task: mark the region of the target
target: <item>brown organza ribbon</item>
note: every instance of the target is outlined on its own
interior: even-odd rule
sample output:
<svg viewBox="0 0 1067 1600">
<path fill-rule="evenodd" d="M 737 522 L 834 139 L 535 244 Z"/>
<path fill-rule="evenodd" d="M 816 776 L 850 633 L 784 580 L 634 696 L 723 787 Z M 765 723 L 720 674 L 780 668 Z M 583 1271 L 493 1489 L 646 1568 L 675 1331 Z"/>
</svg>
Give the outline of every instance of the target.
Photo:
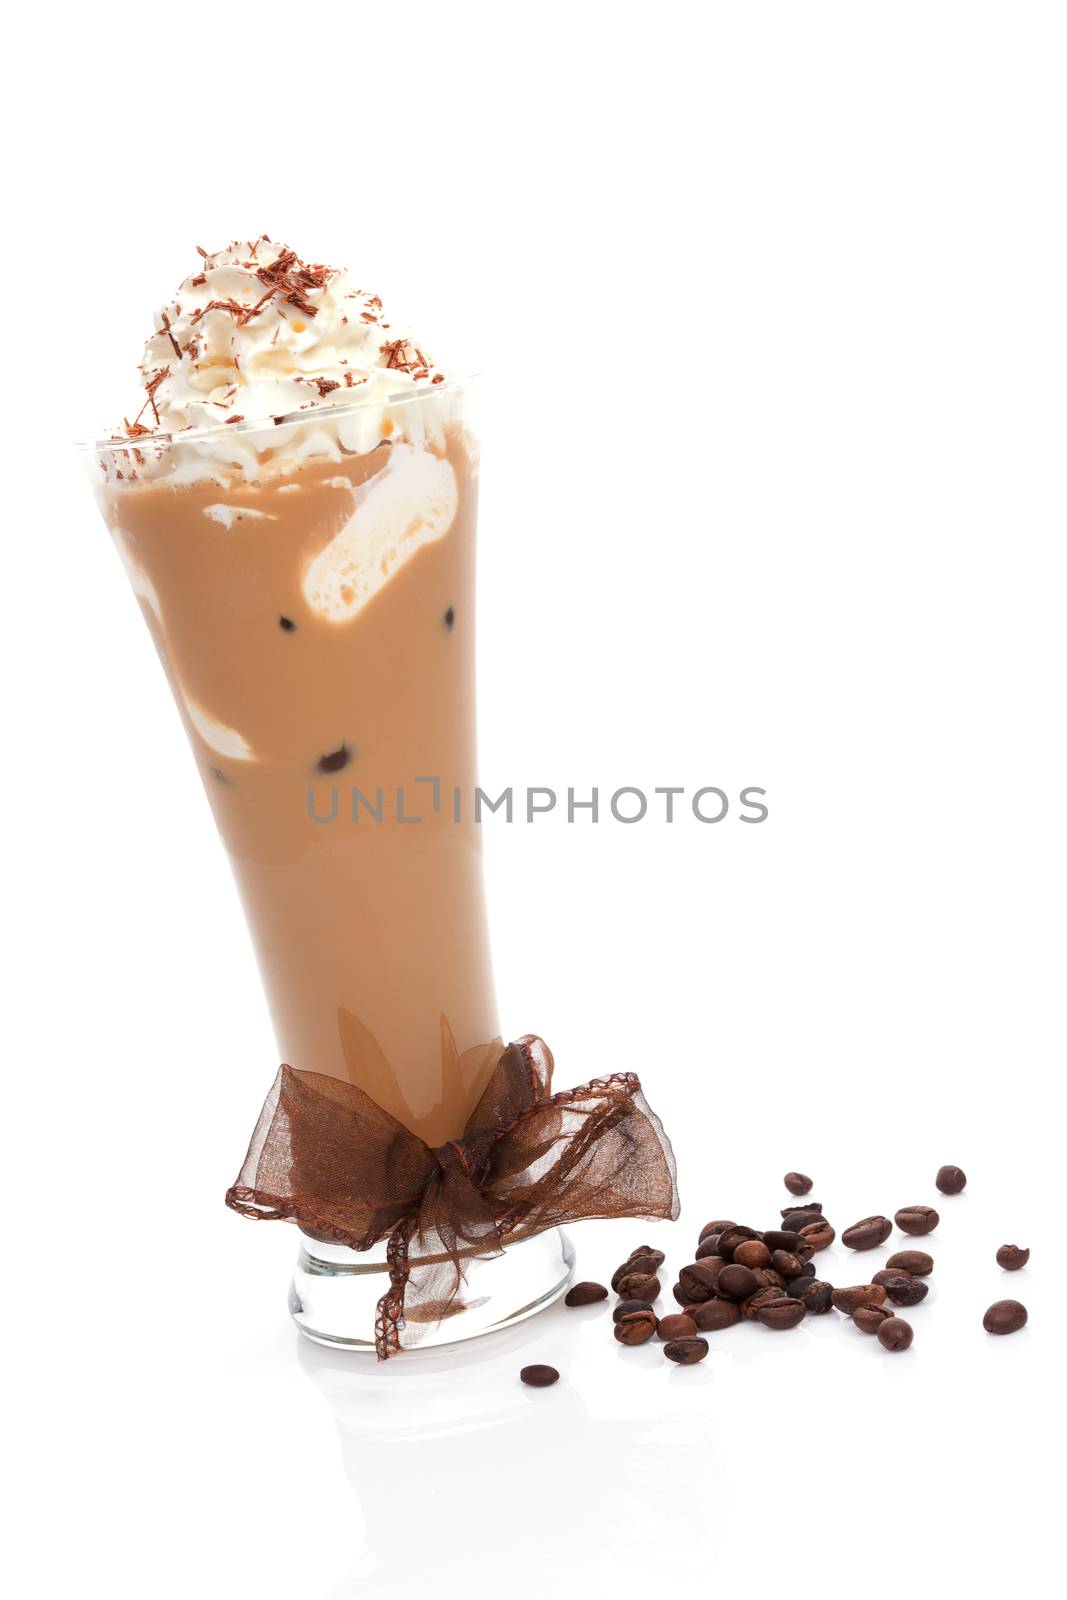
<svg viewBox="0 0 1067 1600">
<path fill-rule="evenodd" d="M 239 1176 L 226 1196 L 226 1204 L 250 1218 L 293 1220 L 311 1237 L 364 1251 L 386 1236 L 390 1286 L 378 1303 L 374 1338 L 378 1355 L 383 1360 L 411 1343 L 463 1306 L 464 1261 L 498 1255 L 505 1245 L 579 1218 L 678 1217 L 674 1156 L 660 1121 L 646 1104 L 637 1075 L 620 1072 L 552 1095 L 553 1055 L 537 1036 L 526 1036 L 505 1047 L 461 1138 L 432 1149 L 351 1083 L 283 1065 L 268 1096 Z"/>
</svg>

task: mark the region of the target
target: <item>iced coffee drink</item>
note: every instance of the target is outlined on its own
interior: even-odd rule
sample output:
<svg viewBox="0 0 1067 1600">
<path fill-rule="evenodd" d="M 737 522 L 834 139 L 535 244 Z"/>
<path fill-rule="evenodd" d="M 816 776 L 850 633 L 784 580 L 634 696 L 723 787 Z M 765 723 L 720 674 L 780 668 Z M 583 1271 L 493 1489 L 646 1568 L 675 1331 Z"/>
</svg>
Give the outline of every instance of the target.
<svg viewBox="0 0 1067 1600">
<path fill-rule="evenodd" d="M 205 254 L 157 316 L 142 364 L 141 412 L 94 448 L 92 466 L 101 505 L 163 663 L 239 886 L 260 965 L 282 1060 L 297 1068 L 349 1079 L 432 1146 L 459 1135 L 500 1051 L 476 830 L 468 802 L 475 785 L 473 590 L 478 462 L 465 387 L 437 368 L 426 347 L 393 322 L 376 295 L 264 238 Z"/>
</svg>

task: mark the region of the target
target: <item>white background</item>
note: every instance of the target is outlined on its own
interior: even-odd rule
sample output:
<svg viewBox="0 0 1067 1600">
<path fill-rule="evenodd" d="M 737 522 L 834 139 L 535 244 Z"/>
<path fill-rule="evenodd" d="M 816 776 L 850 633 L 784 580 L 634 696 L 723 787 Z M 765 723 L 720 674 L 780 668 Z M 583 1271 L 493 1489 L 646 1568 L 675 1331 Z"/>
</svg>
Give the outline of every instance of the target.
<svg viewBox="0 0 1067 1600">
<path fill-rule="evenodd" d="M 8 34 L 4 377 L 10 414 L 4 630 L 7 927 L 17 955 L 5 1010 L 6 1444 L 16 1467 L 12 1594 L 339 1600 L 403 1593 L 534 1595 L 665 1584 L 796 1595 L 1025 1591 L 1061 1545 L 1040 1447 L 1057 1387 L 1064 869 L 1063 834 L 1064 10 L 1032 3 L 372 5 L 30 8 Z M 717 1336 L 702 1368 L 669 1370 L 656 1348 L 618 1350 L 604 1309 L 552 1313 L 461 1353 L 374 1366 L 301 1344 L 284 1311 L 293 1232 L 246 1224 L 221 1206 L 276 1061 L 256 972 L 220 847 L 149 640 L 67 444 L 137 405 L 135 364 L 156 307 L 205 248 L 263 230 L 358 276 L 494 378 L 484 462 L 479 671 L 484 782 L 767 788 L 768 823 L 492 826 L 487 840 L 494 939 L 504 1029 L 546 1035 L 563 1085 L 615 1066 L 638 1069 L 679 1150 L 684 1220 L 657 1233 L 678 1269 L 706 1215 L 770 1224 L 799 1165 L 835 1223 L 932 1199 L 936 1167 L 958 1161 L 972 1178 L 931 1241 L 938 1269 L 909 1354 L 893 1358 L 835 1316 L 778 1336 L 750 1326 Z M 575 1228 L 581 1276 L 605 1275 L 647 1226 Z M 982 1310 L 1006 1293 L 1028 1302 L 1031 1326 L 1010 1340 L 984 1334 Z M 565 1374 L 553 1391 L 522 1390 L 516 1368 L 542 1358 Z M 1005 1240 L 1032 1246 L 1032 1266 L 1010 1279 L 992 1261 Z M 868 1274 L 836 1250 L 818 1264 L 838 1283 Z"/>
</svg>

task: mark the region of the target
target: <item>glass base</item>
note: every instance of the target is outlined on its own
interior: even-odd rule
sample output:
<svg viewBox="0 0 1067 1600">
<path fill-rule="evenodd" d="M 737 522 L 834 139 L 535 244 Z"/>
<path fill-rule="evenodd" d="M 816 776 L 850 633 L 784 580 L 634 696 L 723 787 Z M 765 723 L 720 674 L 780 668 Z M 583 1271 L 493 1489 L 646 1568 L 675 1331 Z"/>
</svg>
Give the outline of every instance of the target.
<svg viewBox="0 0 1067 1600">
<path fill-rule="evenodd" d="M 566 1234 L 556 1228 L 509 1247 L 499 1256 L 467 1263 L 465 1297 L 471 1304 L 443 1322 L 416 1345 L 415 1350 L 459 1342 L 518 1323 L 556 1301 L 572 1283 L 574 1254 Z M 384 1241 L 370 1251 L 360 1252 L 314 1240 L 301 1233 L 301 1246 L 289 1294 L 289 1312 L 305 1336 L 319 1343 L 374 1353 L 375 1307 L 388 1286 Z"/>
</svg>

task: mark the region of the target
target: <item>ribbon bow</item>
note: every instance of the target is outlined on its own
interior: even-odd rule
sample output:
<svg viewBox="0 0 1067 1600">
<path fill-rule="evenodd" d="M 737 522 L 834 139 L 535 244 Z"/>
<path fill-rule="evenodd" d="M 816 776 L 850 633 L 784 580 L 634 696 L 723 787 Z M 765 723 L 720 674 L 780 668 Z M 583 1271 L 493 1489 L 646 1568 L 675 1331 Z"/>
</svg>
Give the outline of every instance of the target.
<svg viewBox="0 0 1067 1600">
<path fill-rule="evenodd" d="M 543 1041 L 531 1034 L 505 1047 L 461 1138 L 432 1149 L 352 1083 L 282 1066 L 268 1096 L 237 1181 L 226 1194 L 226 1204 L 249 1218 L 293 1220 L 310 1236 L 364 1251 L 388 1234 L 387 1257 L 390 1286 L 378 1303 L 375 1330 L 376 1351 L 381 1360 L 416 1342 L 444 1318 L 463 1309 L 464 1261 L 498 1255 L 506 1244 L 584 1218 L 678 1217 L 673 1151 L 659 1120 L 646 1104 L 637 1075 L 620 1072 L 552 1095 L 553 1056 Z"/>
</svg>

